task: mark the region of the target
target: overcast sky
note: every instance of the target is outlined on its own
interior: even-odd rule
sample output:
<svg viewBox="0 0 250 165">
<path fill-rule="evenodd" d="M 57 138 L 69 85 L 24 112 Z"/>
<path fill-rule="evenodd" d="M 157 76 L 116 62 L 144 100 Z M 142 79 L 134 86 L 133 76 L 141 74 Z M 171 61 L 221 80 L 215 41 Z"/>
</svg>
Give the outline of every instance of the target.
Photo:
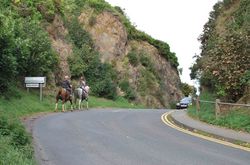
<svg viewBox="0 0 250 165">
<path fill-rule="evenodd" d="M 166 42 L 170 45 L 171 52 L 175 52 L 178 58 L 179 64 L 179 68 L 183 68 L 183 72 L 181 76 L 181 80 L 191 85 L 194 85 L 194 82 L 190 80 L 190 72 L 189 68 L 194 62 L 193 56 L 200 53 L 200 44 L 197 39 L 202 32 L 204 24 L 208 21 L 209 16 L 209 12 L 212 11 L 213 5 L 219 0 L 105 0 L 113 6 L 119 6 L 124 9 L 131 22 L 137 26 L 137 29 L 141 30 L 152 36 L 152 37 Z"/>
</svg>

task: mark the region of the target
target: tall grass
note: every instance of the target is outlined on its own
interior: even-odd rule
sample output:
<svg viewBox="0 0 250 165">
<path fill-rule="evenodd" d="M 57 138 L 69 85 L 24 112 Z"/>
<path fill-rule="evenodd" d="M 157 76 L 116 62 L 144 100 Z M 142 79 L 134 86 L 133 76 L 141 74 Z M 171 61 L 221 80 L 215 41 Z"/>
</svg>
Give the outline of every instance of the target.
<svg viewBox="0 0 250 165">
<path fill-rule="evenodd" d="M 215 104 L 207 103 L 200 103 L 200 107 L 201 107 L 199 112 L 196 111 L 196 105 L 190 106 L 188 109 L 188 114 L 192 117 L 208 123 L 224 127 L 241 131 L 250 132 L 250 110 L 248 109 L 243 109 L 243 108 L 231 111 L 223 115 L 216 119 L 215 112 Z M 213 101 L 215 101 L 216 97 L 212 94 L 207 92 L 205 92 L 200 95 L 200 100 Z"/>
</svg>

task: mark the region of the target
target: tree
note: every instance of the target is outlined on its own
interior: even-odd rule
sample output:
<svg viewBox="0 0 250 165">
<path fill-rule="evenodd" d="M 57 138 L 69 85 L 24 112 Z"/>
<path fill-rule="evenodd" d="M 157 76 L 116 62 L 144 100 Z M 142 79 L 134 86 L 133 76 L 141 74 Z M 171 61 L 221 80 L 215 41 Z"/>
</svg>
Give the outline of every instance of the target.
<svg viewBox="0 0 250 165">
<path fill-rule="evenodd" d="M 185 83 L 181 83 L 181 90 L 183 94 L 187 97 L 190 95 L 194 95 L 192 94 L 196 93 L 196 88 L 192 86 L 188 85 L 190 84 Z"/>
<path fill-rule="evenodd" d="M 0 63 L 0 92 L 7 92 L 10 85 L 13 81 L 17 73 L 17 66 L 16 57 L 14 56 L 14 52 L 13 50 L 15 46 L 14 31 L 14 20 L 8 17 L 5 17 L 1 15 L 1 11 L 0 14 L 0 60 L 1 58 Z"/>
</svg>

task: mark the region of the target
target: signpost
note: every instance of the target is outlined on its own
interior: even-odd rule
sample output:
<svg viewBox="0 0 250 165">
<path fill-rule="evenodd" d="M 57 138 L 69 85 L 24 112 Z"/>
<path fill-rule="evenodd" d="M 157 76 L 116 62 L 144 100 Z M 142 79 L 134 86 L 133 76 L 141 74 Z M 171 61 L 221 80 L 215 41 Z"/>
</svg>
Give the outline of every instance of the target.
<svg viewBox="0 0 250 165">
<path fill-rule="evenodd" d="M 45 87 L 46 83 L 46 77 L 25 77 L 25 85 L 27 89 L 28 92 L 29 90 L 29 88 L 40 88 L 40 101 L 42 101 L 42 88 Z"/>
</svg>

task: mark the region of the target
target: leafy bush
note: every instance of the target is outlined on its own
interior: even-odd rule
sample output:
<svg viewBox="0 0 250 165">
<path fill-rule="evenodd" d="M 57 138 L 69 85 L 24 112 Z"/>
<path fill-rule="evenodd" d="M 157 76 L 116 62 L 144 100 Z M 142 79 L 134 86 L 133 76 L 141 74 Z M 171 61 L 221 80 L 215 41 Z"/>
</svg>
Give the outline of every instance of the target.
<svg viewBox="0 0 250 165">
<path fill-rule="evenodd" d="M 0 60 L 1 58 L 0 63 L 0 92 L 7 92 L 10 85 L 10 83 L 16 75 L 17 73 L 17 63 L 16 58 L 14 54 L 15 43 L 14 28 L 13 19 L 11 18 L 5 17 L 1 15 L 1 11 L 0 13 Z"/>
<path fill-rule="evenodd" d="M 67 22 L 66 21 L 66 25 L 68 28 L 70 37 L 73 42 L 77 48 L 80 48 L 84 45 L 90 45 L 88 46 L 93 47 L 93 42 L 88 32 L 85 30 L 84 29 L 79 23 L 76 17 L 73 17 L 71 21 Z"/>
<path fill-rule="evenodd" d="M 11 143 L 11 139 L 9 137 L 0 135 L 0 164 L 3 165 L 7 164 L 12 165 L 17 165 L 15 164 L 22 165 L 35 165 L 36 163 L 36 162 L 33 156 L 33 150 L 31 145 L 27 145 L 21 148 L 18 148 L 10 144 Z"/>
<path fill-rule="evenodd" d="M 57 62 L 56 54 L 52 50 L 50 41 L 48 35 L 45 30 L 41 28 L 39 20 L 32 17 L 23 18 L 23 16 L 18 14 L 17 8 L 12 9 L 11 0 L 8 5 L 6 1 L 6 9 L 3 8 L 0 12 L 0 56 L 2 60 L 0 62 L 0 75 L 1 73 L 0 82 L 0 92 L 5 93 L 9 91 L 11 83 L 12 84 L 17 81 L 17 77 L 28 76 L 39 76 L 46 75 L 48 72 L 53 71 L 54 67 Z"/>
<path fill-rule="evenodd" d="M 104 63 L 104 64 L 99 61 L 99 59 L 94 60 L 96 61 L 92 61 L 88 67 L 88 68 L 84 73 L 89 85 L 91 86 L 91 92 L 93 92 L 93 94 L 100 97 L 104 97 L 110 99 L 116 99 L 117 95 L 116 91 L 117 83 L 113 80 L 116 80 L 117 75 L 116 73 L 110 64 Z"/>
<path fill-rule="evenodd" d="M 131 50 L 128 54 L 127 56 L 131 65 L 136 66 L 139 64 L 139 60 L 137 54 L 135 50 Z"/>
<path fill-rule="evenodd" d="M 5 136 L 10 136 L 12 141 L 11 144 L 15 146 L 19 147 L 27 145 L 31 143 L 31 140 L 30 136 L 26 133 L 24 126 L 20 123 L 19 124 L 18 119 L 9 120 L 7 117 L 1 116 L 0 117 L 0 135 Z"/>
<path fill-rule="evenodd" d="M 55 5 L 55 1 L 53 0 L 48 0 L 44 1 L 41 1 L 36 4 L 37 10 L 42 14 L 43 18 L 47 20 L 48 22 L 52 22 L 54 20 L 56 9 Z M 58 4 L 57 7 L 59 7 Z"/>
<path fill-rule="evenodd" d="M 33 150 L 31 144 L 31 139 L 30 135 L 27 134 L 24 127 L 20 122 L 18 119 L 13 119 L 15 118 L 9 119 L 9 117 L 7 116 L 0 116 L 0 164 L 34 164 L 33 155 Z M 12 154 L 12 157 L 8 156 Z"/>
<path fill-rule="evenodd" d="M 96 10 L 94 11 L 101 12 L 105 10 L 108 10 L 112 8 L 111 5 L 103 0 L 88 0 L 88 5 L 93 8 Z"/>
<path fill-rule="evenodd" d="M 53 71 L 55 66 L 57 62 L 57 58 L 55 54 L 52 50 L 50 41 L 47 33 L 40 27 L 39 22 L 29 20 L 25 19 L 20 19 L 17 24 L 18 28 L 17 31 L 18 35 L 16 39 L 16 46 L 15 51 L 17 58 L 18 68 L 17 68 L 20 75 L 27 76 L 35 76 L 47 74 L 49 71 Z"/>
<path fill-rule="evenodd" d="M 121 90 L 125 92 L 125 98 L 129 100 L 135 100 L 136 98 L 136 94 L 133 89 L 134 88 L 131 88 L 128 81 L 126 80 L 121 81 L 119 84 L 119 88 L 120 86 Z"/>
<path fill-rule="evenodd" d="M 95 25 L 96 23 L 96 17 L 92 15 L 89 19 L 89 24 L 91 27 Z"/>
<path fill-rule="evenodd" d="M 155 91 L 151 89 L 155 89 L 155 87 L 157 84 L 157 80 L 154 74 L 148 70 L 144 69 L 143 69 L 140 71 L 141 75 L 139 79 L 138 88 L 138 90 L 143 97 L 144 95 L 145 97 L 146 93 L 150 93 L 151 94 L 155 92 Z"/>
<path fill-rule="evenodd" d="M 145 67 L 151 68 L 153 64 L 151 62 L 149 58 L 150 57 L 145 56 L 147 55 L 141 54 L 140 59 L 140 63 Z"/>
<path fill-rule="evenodd" d="M 73 50 L 74 56 L 70 57 L 69 58 L 68 60 L 72 77 L 75 78 L 82 76 L 83 74 L 88 68 L 89 63 L 93 60 L 97 60 L 95 59 L 99 57 L 98 56 L 95 52 L 91 51 L 91 49 L 88 45 L 84 45 L 80 48 L 74 48 Z"/>
</svg>

